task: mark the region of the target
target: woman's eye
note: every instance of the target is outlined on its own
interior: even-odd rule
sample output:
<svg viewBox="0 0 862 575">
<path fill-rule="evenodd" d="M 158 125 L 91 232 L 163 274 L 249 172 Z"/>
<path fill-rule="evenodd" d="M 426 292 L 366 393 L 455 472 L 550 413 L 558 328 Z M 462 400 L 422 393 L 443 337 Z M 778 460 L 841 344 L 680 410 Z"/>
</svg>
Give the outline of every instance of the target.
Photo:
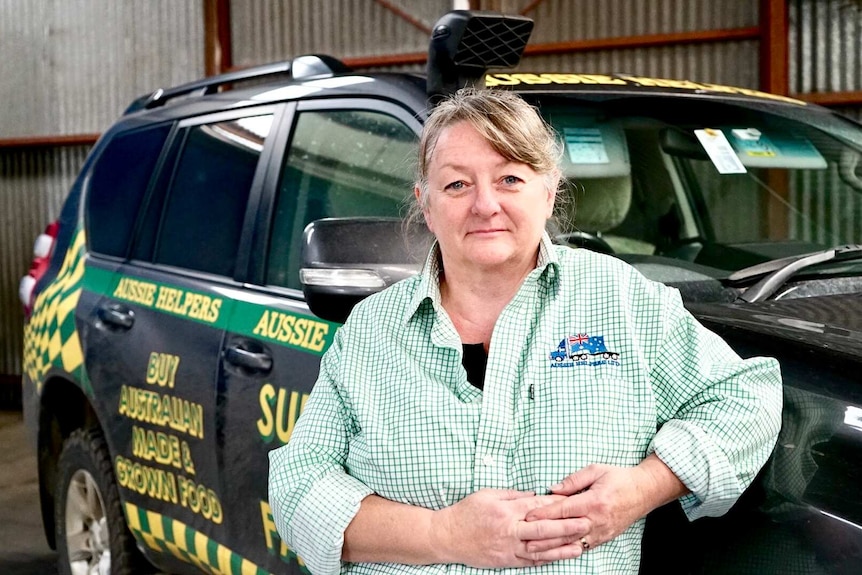
<svg viewBox="0 0 862 575">
<path fill-rule="evenodd" d="M 465 185 L 463 181 L 457 181 L 449 184 L 445 187 L 445 189 L 457 191 L 463 189 Z"/>
<path fill-rule="evenodd" d="M 508 185 L 513 185 L 517 184 L 522 180 L 516 176 L 512 175 L 508 175 L 503 178 L 503 183 L 507 184 Z"/>
</svg>

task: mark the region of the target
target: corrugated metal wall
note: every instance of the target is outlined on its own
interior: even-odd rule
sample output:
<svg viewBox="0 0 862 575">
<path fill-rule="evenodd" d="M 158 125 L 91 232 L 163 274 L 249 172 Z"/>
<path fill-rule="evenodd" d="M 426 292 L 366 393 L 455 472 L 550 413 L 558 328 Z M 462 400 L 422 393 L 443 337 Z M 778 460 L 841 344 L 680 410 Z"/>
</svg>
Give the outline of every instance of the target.
<svg viewBox="0 0 862 575">
<path fill-rule="evenodd" d="M 702 45 L 671 46 L 637 49 L 606 50 L 576 54 L 565 54 L 529 57 L 524 59 L 520 68 L 526 71 L 545 71 L 568 70 L 585 73 L 623 73 L 663 78 L 678 78 L 756 88 L 759 82 L 758 65 L 758 42 L 741 41 Z M 729 65 L 729 61 L 736 64 Z"/>
<path fill-rule="evenodd" d="M 201 0 L 149 0 L 145 2 L 106 0 L 0 0 L 0 71 L 0 102 L 18 102 L 15 114 L 0 114 L 0 137 L 102 132 L 118 117 L 133 98 L 158 87 L 195 79 L 203 75 L 203 50 L 204 46 L 202 6 Z"/>
<path fill-rule="evenodd" d="M 790 35 L 790 84 L 792 92 L 825 92 L 862 90 L 862 0 L 789 0 Z"/>
<path fill-rule="evenodd" d="M 788 3 L 790 27 L 790 48 L 789 82 L 791 92 L 815 92 L 862 91 L 862 0 L 792 0 Z M 862 203 L 857 194 L 833 193 L 840 188 L 841 179 L 834 167 L 830 170 L 798 178 L 791 182 L 790 200 L 794 205 L 806 206 L 807 218 L 797 217 L 791 223 L 791 232 L 794 237 L 823 244 L 837 243 L 835 238 L 862 242 Z M 862 122 L 862 106 L 836 108 L 836 112 Z"/>
<path fill-rule="evenodd" d="M 746 27 L 758 25 L 758 2 L 741 0 L 722 1 L 708 0 L 587 0 L 545 0 L 531 14 L 537 26 L 531 41 L 539 43 L 680 32 Z M 525 2 L 509 2 L 518 6 L 524 6 Z"/>
<path fill-rule="evenodd" d="M 0 114 L 0 138 L 102 132 L 134 97 L 161 86 L 174 85 L 204 75 L 204 35 L 203 0 L 0 0 L 0 100 L 7 103 L 6 113 Z M 422 52 L 427 49 L 427 34 L 375 0 L 234 0 L 230 2 L 233 65 L 242 67 L 311 52 L 356 57 Z M 29 263 L 33 239 L 58 212 L 63 196 L 84 158 L 85 147 L 50 149 L 0 150 L 0 318 L 0 375 L 20 373 L 20 310 L 17 300 L 17 282 Z M 643 35 L 755 27 L 759 25 L 758 2 L 751 0 L 544 0 L 528 14 L 536 21 L 532 44 Z M 862 0 L 788 0 L 790 23 L 790 92 L 862 90 Z M 752 40 L 537 56 L 524 59 L 522 71 L 562 70 L 627 73 L 663 77 L 676 77 L 758 88 L 759 42 Z M 454 4 L 452 0 L 389 0 L 389 4 L 429 27 Z M 483 1 L 483 6 L 514 14 L 531 3 L 526 0 Z M 859 106 L 841 110 L 859 120 Z M 422 64 L 387 69 L 423 69 Z"/>
<path fill-rule="evenodd" d="M 322 53 L 340 57 L 351 57 L 427 51 L 429 35 L 373 0 L 317 0 L 312 3 L 305 0 L 286 0 L 279 2 L 261 2 L 257 0 L 232 0 L 231 11 L 234 65 L 242 66 L 286 59 L 305 53 Z M 402 1 L 389 2 L 429 28 L 438 18 L 452 8 L 452 0 Z"/>
<path fill-rule="evenodd" d="M 287 0 L 279 3 L 233 0 L 231 7 L 234 64 L 240 67 L 289 58 L 303 53 L 316 52 L 345 57 L 373 56 L 383 54 L 423 52 L 427 50 L 427 35 L 373 0 L 320 0 L 314 3 L 314 10 L 304 12 L 298 7 L 306 3 L 301 0 Z M 758 25 L 758 3 L 744 0 L 717 2 L 709 0 L 579 0 L 546 0 L 528 14 L 536 22 L 531 44 L 652 34 L 752 27 Z M 758 42 L 728 42 L 723 43 L 526 57 L 520 66 L 522 70 L 573 70 L 587 72 L 618 72 L 665 77 L 675 77 L 753 87 L 758 85 Z M 418 1 L 403 0 L 394 4 L 429 27 L 452 6 L 451 0 Z M 494 3 L 497 10 L 516 14 L 528 5 L 526 1 L 505 0 Z M 396 69 L 423 69 L 425 65 L 407 65 Z"/>
<path fill-rule="evenodd" d="M 200 77 L 204 72 L 204 37 L 203 4 L 201 0 L 149 0 L 145 2 L 106 0 L 0 0 L 0 99 L 6 106 L 0 116 L 0 138 L 97 133 L 106 129 L 118 117 L 133 98 L 161 86 L 172 85 Z M 0 376 L 21 373 L 22 308 L 18 300 L 18 281 L 29 267 L 34 239 L 58 213 L 63 200 L 86 155 L 87 146 L 61 148 L 0 149 L 0 357 Z"/>
</svg>

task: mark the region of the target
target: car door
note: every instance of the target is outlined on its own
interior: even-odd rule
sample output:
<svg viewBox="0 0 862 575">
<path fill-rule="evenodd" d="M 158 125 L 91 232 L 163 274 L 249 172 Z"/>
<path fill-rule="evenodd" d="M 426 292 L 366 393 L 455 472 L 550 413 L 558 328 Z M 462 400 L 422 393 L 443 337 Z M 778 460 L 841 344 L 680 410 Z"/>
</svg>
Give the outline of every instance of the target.
<svg viewBox="0 0 862 575">
<path fill-rule="evenodd" d="M 314 317 L 304 302 L 299 277 L 302 232 L 308 223 L 319 218 L 343 216 L 399 216 L 412 189 L 411 167 L 420 126 L 412 113 L 398 106 L 373 99 L 341 99 L 303 102 L 291 107 L 281 136 L 285 141 L 283 155 L 274 154 L 267 186 L 262 202 L 249 271 L 250 281 L 236 300 L 225 340 L 220 405 L 224 420 L 223 463 L 225 478 L 224 505 L 232 510 L 231 537 L 254 563 L 272 572 L 295 572 L 300 566 L 277 534 L 267 496 L 268 451 L 286 443 L 317 377 L 321 355 L 328 349 L 338 325 Z"/>
<path fill-rule="evenodd" d="M 268 135 L 277 118 L 277 106 L 187 119 L 177 125 L 172 145 L 137 222 L 137 234 L 130 258 L 110 274 L 101 274 L 103 298 L 97 306 L 89 328 L 88 367 L 94 388 L 111 415 L 106 432 L 113 446 L 114 467 L 130 529 L 158 557 L 159 565 L 173 572 L 198 572 L 201 565 L 218 567 L 229 544 L 227 526 L 231 516 L 225 503 L 219 445 L 223 439 L 217 389 L 222 343 L 233 303 L 227 293 L 240 284 L 233 278 L 247 248 L 242 247 L 246 213 L 255 212 L 265 171 Z"/>
</svg>

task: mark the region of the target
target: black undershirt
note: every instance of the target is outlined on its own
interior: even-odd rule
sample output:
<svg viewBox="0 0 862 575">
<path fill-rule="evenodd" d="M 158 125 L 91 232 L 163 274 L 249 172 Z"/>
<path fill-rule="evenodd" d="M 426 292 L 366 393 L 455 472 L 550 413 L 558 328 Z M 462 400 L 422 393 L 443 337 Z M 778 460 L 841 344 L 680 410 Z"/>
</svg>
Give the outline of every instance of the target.
<svg viewBox="0 0 862 575">
<path fill-rule="evenodd" d="M 484 345 L 481 343 L 474 344 L 462 344 L 463 350 L 462 366 L 466 369 L 468 382 L 479 389 L 483 391 L 484 380 L 488 356 L 484 349 Z"/>
</svg>

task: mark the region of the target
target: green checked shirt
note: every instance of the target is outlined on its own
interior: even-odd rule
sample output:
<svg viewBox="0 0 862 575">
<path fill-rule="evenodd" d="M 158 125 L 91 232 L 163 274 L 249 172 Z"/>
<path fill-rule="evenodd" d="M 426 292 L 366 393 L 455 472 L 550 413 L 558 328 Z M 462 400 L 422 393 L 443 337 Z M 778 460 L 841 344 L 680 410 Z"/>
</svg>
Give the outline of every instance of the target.
<svg viewBox="0 0 862 575">
<path fill-rule="evenodd" d="M 440 300 L 436 246 L 421 273 L 359 303 L 322 360 L 320 376 L 288 444 L 270 453 L 269 498 L 279 533 L 315 575 L 354 574 L 485 574 L 485 570 L 458 565 L 421 566 L 341 562 L 343 534 L 365 496 L 374 493 L 392 500 L 433 509 L 449 506 L 483 487 L 541 492 L 591 462 L 633 467 L 654 451 L 693 492 L 680 501 L 689 518 L 723 514 L 746 488 L 770 454 L 780 426 L 781 384 L 777 361 L 763 357 L 742 361 L 719 337 L 702 327 L 683 307 L 677 290 L 649 280 L 616 258 L 552 245 L 546 234 L 540 246 L 538 265 L 497 320 L 491 340 L 483 392 L 469 383 L 462 365 L 462 343 Z M 497 570 L 547 574 L 632 573 L 638 570 L 643 519 L 616 538 L 572 560 L 527 569 Z"/>
</svg>

